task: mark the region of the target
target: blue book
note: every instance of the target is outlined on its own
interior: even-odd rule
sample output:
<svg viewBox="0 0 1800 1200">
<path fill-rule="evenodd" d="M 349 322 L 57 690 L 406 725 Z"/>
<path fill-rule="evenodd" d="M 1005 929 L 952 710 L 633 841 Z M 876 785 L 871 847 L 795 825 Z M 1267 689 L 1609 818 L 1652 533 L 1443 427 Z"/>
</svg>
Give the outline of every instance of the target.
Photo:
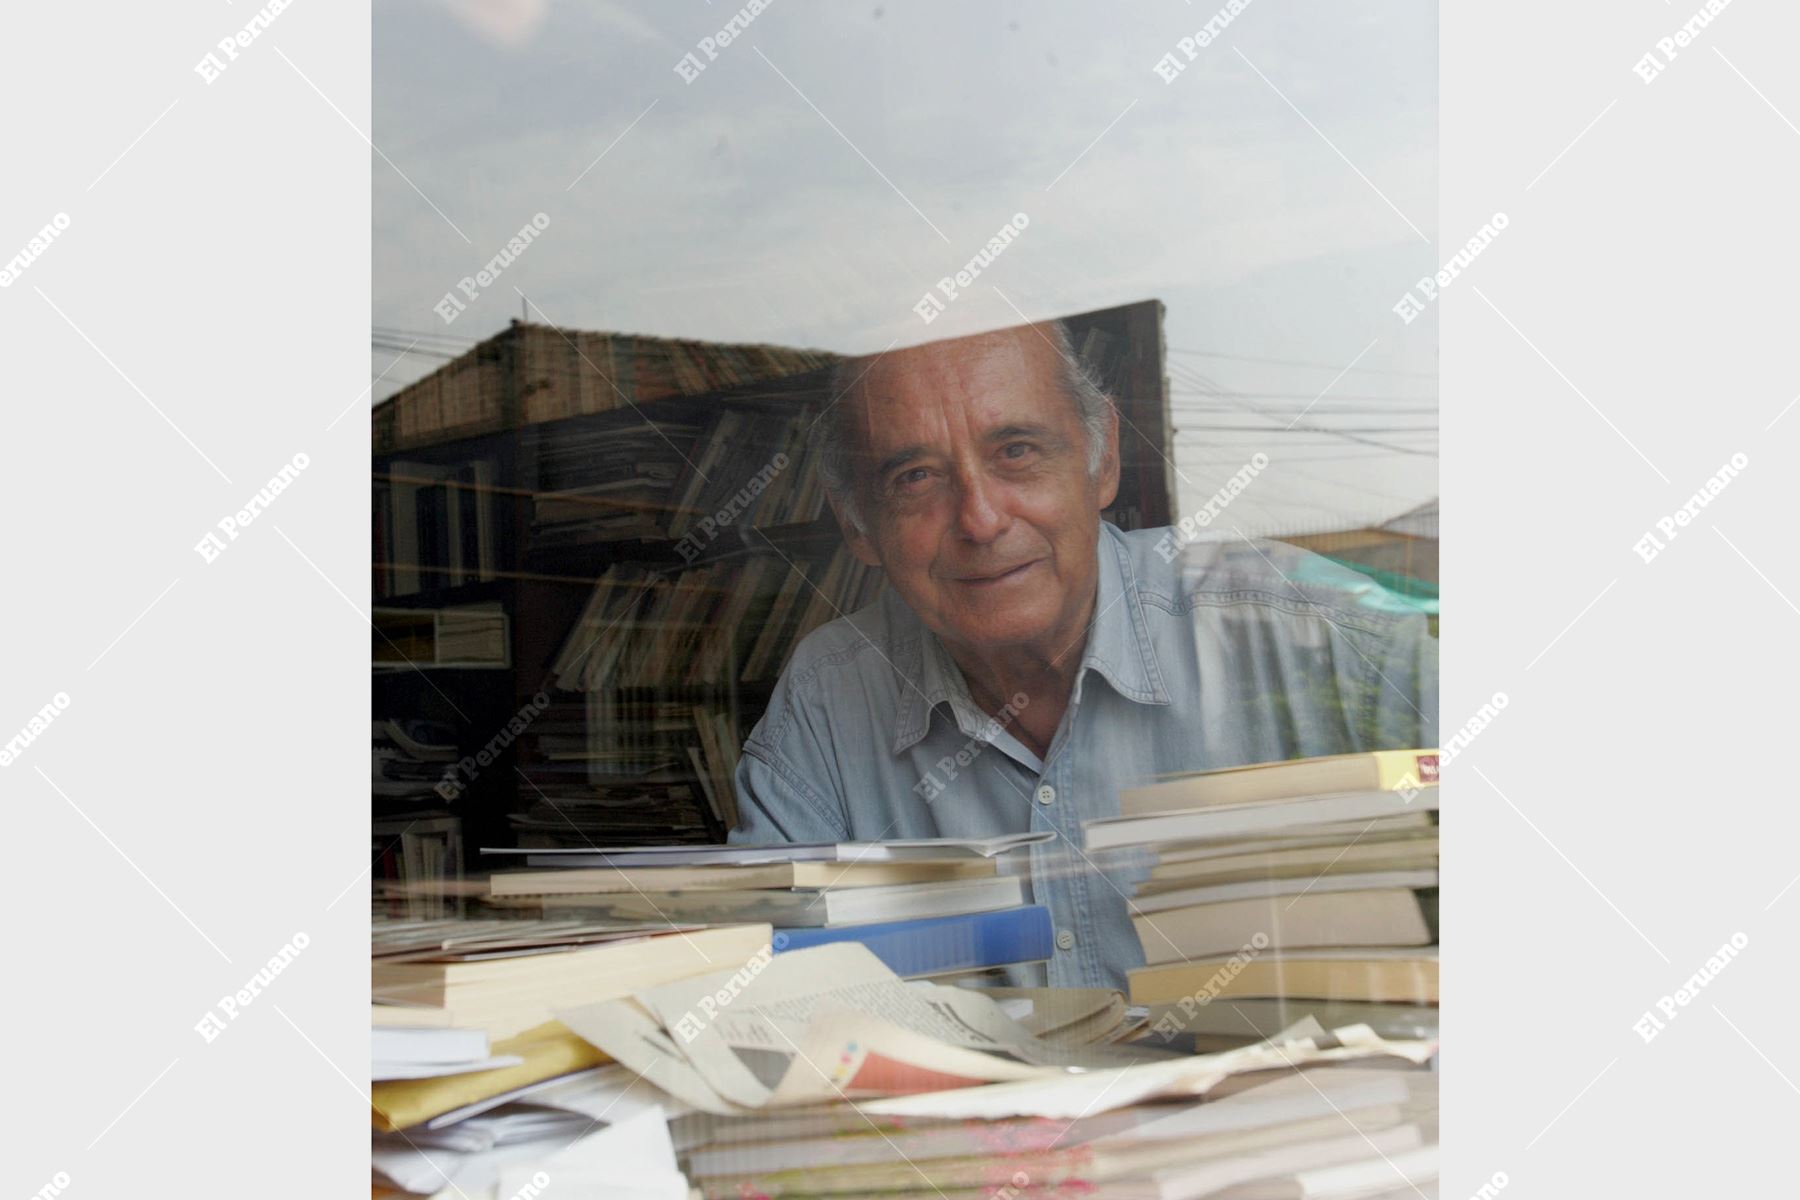
<svg viewBox="0 0 1800 1200">
<path fill-rule="evenodd" d="M 1054 953 L 1051 916 L 1044 905 L 1029 905 L 996 911 L 846 926 L 777 929 L 771 945 L 776 953 L 843 941 L 860 941 L 897 974 L 906 978 L 1047 960 Z"/>
</svg>

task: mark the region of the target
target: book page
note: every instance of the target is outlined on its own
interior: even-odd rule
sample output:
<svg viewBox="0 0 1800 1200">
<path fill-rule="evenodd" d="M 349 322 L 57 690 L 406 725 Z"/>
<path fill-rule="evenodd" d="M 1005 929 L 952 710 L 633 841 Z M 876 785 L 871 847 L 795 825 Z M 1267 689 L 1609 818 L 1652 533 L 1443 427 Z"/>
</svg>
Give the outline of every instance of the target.
<svg viewBox="0 0 1800 1200">
<path fill-rule="evenodd" d="M 1025 1082 L 867 1101 L 859 1106 L 869 1113 L 948 1118 L 1027 1116 L 1073 1118 L 1141 1102 L 1157 1096 L 1204 1095 L 1231 1076 L 1255 1071 L 1284 1070 L 1313 1063 L 1388 1056 L 1418 1065 L 1427 1062 L 1436 1051 L 1436 1041 L 1383 1040 L 1365 1026 L 1352 1026 L 1325 1034 L 1310 1018 L 1272 1040 L 1225 1052 L 1072 1075 L 1049 1075 Z"/>
<path fill-rule="evenodd" d="M 621 1064 L 680 1101 L 701 1111 L 723 1115 L 737 1114 L 746 1110 L 722 1097 L 696 1069 L 658 1022 L 637 1001 L 620 999 L 560 1012 L 558 1018 L 565 1026 Z"/>
</svg>

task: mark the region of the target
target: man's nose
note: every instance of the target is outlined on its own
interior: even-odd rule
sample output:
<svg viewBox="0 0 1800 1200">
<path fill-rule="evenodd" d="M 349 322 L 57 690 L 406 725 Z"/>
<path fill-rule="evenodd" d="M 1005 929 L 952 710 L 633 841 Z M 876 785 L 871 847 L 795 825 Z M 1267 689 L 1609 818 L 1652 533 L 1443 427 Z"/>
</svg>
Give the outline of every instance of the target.
<svg viewBox="0 0 1800 1200">
<path fill-rule="evenodd" d="M 1003 510 L 1001 497 L 994 483 L 977 472 L 960 472 L 956 480 L 958 530 L 965 539 L 980 543 L 992 542 L 1005 530 L 1010 519 Z"/>
</svg>

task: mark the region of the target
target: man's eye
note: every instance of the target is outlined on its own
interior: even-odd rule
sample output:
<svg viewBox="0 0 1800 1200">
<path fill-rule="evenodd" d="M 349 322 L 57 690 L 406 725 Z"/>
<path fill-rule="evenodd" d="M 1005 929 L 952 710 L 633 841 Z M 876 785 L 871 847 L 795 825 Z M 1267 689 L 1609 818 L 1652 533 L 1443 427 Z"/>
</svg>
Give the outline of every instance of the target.
<svg viewBox="0 0 1800 1200">
<path fill-rule="evenodd" d="M 1032 447 L 1028 442 L 1013 442 L 1003 447 L 1002 456 L 1008 459 L 1017 460 L 1027 457 L 1031 453 Z"/>
<path fill-rule="evenodd" d="M 929 472 L 923 468 L 914 468 L 899 473 L 894 479 L 894 487 L 906 487 L 922 481 L 929 476 Z"/>
</svg>

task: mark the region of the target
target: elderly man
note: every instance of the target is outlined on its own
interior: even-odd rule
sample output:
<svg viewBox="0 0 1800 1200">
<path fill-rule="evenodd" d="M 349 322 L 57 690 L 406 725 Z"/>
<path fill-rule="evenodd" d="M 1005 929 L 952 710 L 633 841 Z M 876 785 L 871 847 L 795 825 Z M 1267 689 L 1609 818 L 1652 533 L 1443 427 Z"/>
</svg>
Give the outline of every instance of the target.
<svg viewBox="0 0 1800 1200">
<path fill-rule="evenodd" d="M 1029 850 L 1031 900 L 1049 906 L 1057 933 L 1047 981 L 1056 986 L 1121 986 L 1142 957 L 1123 890 L 1132 872 L 1099 869 L 1081 849 L 1083 821 L 1118 814 L 1118 789 L 1170 773 L 1353 750 L 1436 744 L 1436 658 L 1423 617 L 1383 603 L 1387 595 L 1367 578 L 1292 546 L 1217 534 L 1175 554 L 1182 537 L 1169 529 L 1123 532 L 1100 517 L 1119 489 L 1118 412 L 1075 355 L 1059 323 L 927 345 L 841 366 L 833 404 L 817 424 L 825 483 L 849 547 L 863 563 L 882 566 L 889 586 L 874 604 L 819 628 L 798 645 L 742 755 L 736 784 L 743 819 L 731 840 L 746 843 L 986 836 L 1047 829 L 1057 836 Z"/>
</svg>

